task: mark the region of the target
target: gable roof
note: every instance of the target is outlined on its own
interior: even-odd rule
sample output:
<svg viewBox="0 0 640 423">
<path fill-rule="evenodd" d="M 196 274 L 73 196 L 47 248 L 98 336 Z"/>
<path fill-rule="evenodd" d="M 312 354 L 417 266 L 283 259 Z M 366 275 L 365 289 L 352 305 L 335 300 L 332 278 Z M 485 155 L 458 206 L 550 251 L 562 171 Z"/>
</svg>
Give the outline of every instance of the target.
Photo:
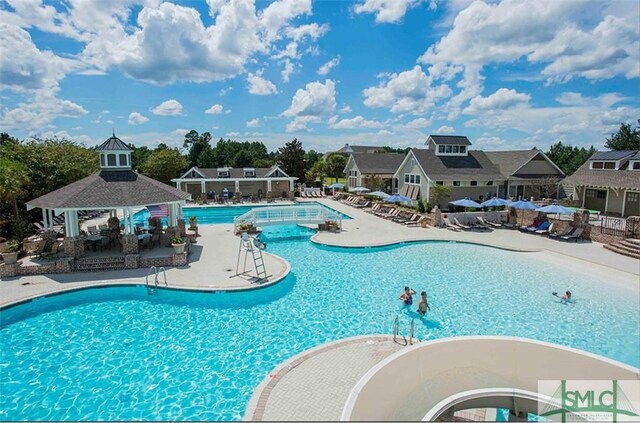
<svg viewBox="0 0 640 423">
<path fill-rule="evenodd" d="M 637 154 L 637 150 L 621 150 L 619 151 L 609 151 L 597 152 L 592 155 L 589 160 L 619 160 L 631 157 Z"/>
<path fill-rule="evenodd" d="M 640 151 L 638 151 L 635 155 L 629 158 L 629 160 L 640 160 Z"/>
<path fill-rule="evenodd" d="M 98 151 L 113 150 L 120 150 L 131 151 L 131 149 L 121 140 L 113 134 L 113 136 L 109 138 L 105 141 L 99 146 L 97 148 Z"/>
<path fill-rule="evenodd" d="M 590 169 L 590 162 L 597 156 L 599 161 L 602 153 L 610 153 L 608 152 L 597 152 L 577 170 L 571 175 L 561 181 L 561 185 L 576 186 L 587 186 L 603 188 L 623 188 L 627 189 L 640 190 L 640 186 L 639 182 L 640 178 L 638 171 L 628 170 L 628 162 L 624 164 L 620 170 L 610 170 L 602 169 L 594 170 Z M 638 155 L 638 152 L 632 151 L 634 157 Z"/>
<path fill-rule="evenodd" d="M 413 148 L 411 151 L 426 174 L 432 180 L 474 180 L 478 179 L 497 180 L 505 179 L 493 163 L 483 151 L 468 151 L 468 156 L 437 156 L 433 150 Z"/>
<path fill-rule="evenodd" d="M 471 143 L 466 136 L 434 135 L 430 135 L 429 137 L 435 144 L 440 145 L 466 145 L 470 147 Z"/>
<path fill-rule="evenodd" d="M 194 170 L 204 177 L 206 179 L 218 179 L 218 168 L 206 168 L 194 167 L 184 174 L 178 179 L 185 179 L 184 177 Z M 285 176 L 282 176 L 288 178 L 290 177 L 280 168 L 276 165 L 268 168 L 252 168 L 255 172 L 255 178 L 265 178 L 267 177 L 276 170 L 280 170 Z M 244 168 L 235 168 L 227 167 L 229 174 L 229 178 L 219 178 L 222 179 L 240 179 L 244 178 Z"/>
<path fill-rule="evenodd" d="M 492 151 L 484 152 L 487 156 L 496 166 L 502 175 L 506 178 L 513 175 L 535 157 L 539 154 L 552 165 L 560 174 L 564 176 L 564 172 L 540 150 L 534 149 L 532 150 L 522 150 L 500 151 Z"/>
<path fill-rule="evenodd" d="M 394 174 L 404 159 L 406 155 L 399 153 L 352 153 L 349 160 L 353 160 L 361 174 Z"/>
<path fill-rule="evenodd" d="M 158 181 L 132 171 L 101 171 L 57 190 L 27 202 L 30 208 L 36 207 L 50 209 L 101 209 L 150 205 L 183 201 L 191 198 L 191 195 Z"/>
</svg>

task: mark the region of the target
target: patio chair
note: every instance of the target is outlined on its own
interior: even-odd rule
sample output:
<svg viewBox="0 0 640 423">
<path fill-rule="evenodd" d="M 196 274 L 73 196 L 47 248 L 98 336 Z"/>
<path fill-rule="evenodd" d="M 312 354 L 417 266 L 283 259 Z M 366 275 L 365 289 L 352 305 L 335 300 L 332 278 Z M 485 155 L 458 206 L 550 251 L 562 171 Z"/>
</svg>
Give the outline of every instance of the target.
<svg viewBox="0 0 640 423">
<path fill-rule="evenodd" d="M 501 223 L 497 223 L 484 218 L 480 216 L 477 217 L 477 218 L 479 222 L 483 223 L 482 224 L 496 228 L 502 227 L 504 225 Z"/>
<path fill-rule="evenodd" d="M 368 201 L 363 202 L 365 203 L 355 204 L 354 207 L 359 208 L 365 208 L 370 206 L 370 202 Z"/>
<path fill-rule="evenodd" d="M 46 240 L 40 240 L 35 244 L 34 248 L 30 253 L 30 255 L 40 257 L 43 251 L 44 253 L 46 246 L 47 243 Z"/>
<path fill-rule="evenodd" d="M 149 249 L 151 246 L 152 237 L 150 236 L 144 236 L 139 242 L 140 247 L 143 249 Z"/>
<path fill-rule="evenodd" d="M 536 230 L 535 233 L 535 234 L 542 235 L 540 236 L 548 235 L 552 232 L 554 225 L 554 223 L 551 223 L 547 229 Z"/>
<path fill-rule="evenodd" d="M 97 226 L 100 231 L 104 230 L 108 230 L 109 228 L 107 224 L 101 224 Z"/>
<path fill-rule="evenodd" d="M 100 241 L 101 252 L 102 251 L 103 251 L 110 248 L 110 238 L 106 236 L 103 236 Z"/>
<path fill-rule="evenodd" d="M 52 245 L 54 241 L 50 239 L 45 241 L 43 247 L 39 250 L 37 252 L 37 259 L 41 259 L 45 258 L 48 253 L 50 252 Z"/>
<path fill-rule="evenodd" d="M 531 233 L 535 233 L 538 231 L 543 231 L 547 230 L 550 226 L 551 224 L 550 222 L 545 220 L 541 224 L 536 227 L 527 227 L 527 232 Z"/>
<path fill-rule="evenodd" d="M 481 217 L 477 216 L 476 217 L 476 222 L 471 223 L 472 226 L 479 229 L 483 230 L 487 230 L 489 231 L 493 230 L 493 227 L 486 223 L 485 222 Z"/>
<path fill-rule="evenodd" d="M 558 238 L 562 236 L 570 235 L 573 231 L 575 228 L 568 226 L 561 232 L 553 232 L 549 233 L 549 238 Z"/>
<path fill-rule="evenodd" d="M 98 232 L 98 228 L 95 226 L 88 226 L 86 230 L 91 234 L 97 233 Z"/>
<path fill-rule="evenodd" d="M 443 220 L 444 223 L 446 228 L 450 230 L 456 231 L 460 231 L 462 228 L 459 226 L 451 223 L 448 217 L 444 217 Z"/>
<path fill-rule="evenodd" d="M 578 228 L 570 235 L 561 236 L 559 239 L 567 241 L 574 240 L 577 242 L 578 238 L 584 240 L 583 233 L 584 229 L 582 228 Z"/>
<path fill-rule="evenodd" d="M 397 216 L 392 218 L 391 220 L 397 223 L 402 223 L 407 221 L 415 214 L 410 214 L 406 212 L 402 211 L 400 212 L 399 212 Z"/>
<path fill-rule="evenodd" d="M 388 213 L 388 214 L 379 216 L 381 217 L 388 220 L 397 217 L 400 212 L 400 209 L 396 208 L 395 208 Z"/>
<path fill-rule="evenodd" d="M 42 257 L 48 259 L 46 260 L 51 260 L 54 256 L 54 254 L 56 258 L 59 258 L 59 248 L 60 244 L 56 241 L 51 244 L 51 247 L 49 251 L 46 251 L 42 253 Z"/>
<path fill-rule="evenodd" d="M 461 228 L 465 230 L 470 230 L 474 228 L 471 226 L 462 224 L 457 218 L 458 217 L 454 217 L 453 220 L 455 225 L 456 225 Z"/>
<path fill-rule="evenodd" d="M 408 227 L 416 227 L 420 225 L 422 221 L 426 219 L 426 217 L 425 216 L 415 215 L 413 215 L 418 217 L 416 219 L 405 222 L 403 223 Z"/>
</svg>

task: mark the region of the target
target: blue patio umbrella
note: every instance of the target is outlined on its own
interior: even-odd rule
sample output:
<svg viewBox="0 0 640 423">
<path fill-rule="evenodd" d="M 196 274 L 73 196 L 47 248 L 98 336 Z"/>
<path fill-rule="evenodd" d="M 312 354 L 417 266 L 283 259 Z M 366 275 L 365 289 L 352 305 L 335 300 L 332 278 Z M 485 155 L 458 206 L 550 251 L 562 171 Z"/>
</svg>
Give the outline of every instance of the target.
<svg viewBox="0 0 640 423">
<path fill-rule="evenodd" d="M 486 207 L 492 207 L 505 206 L 510 204 L 511 203 L 509 200 L 503 199 L 496 197 L 494 197 L 481 203 L 481 206 Z"/>
<path fill-rule="evenodd" d="M 333 184 L 328 187 L 334 189 L 339 188 L 337 189 L 342 188 L 345 186 L 345 185 L 341 183 L 337 183 L 337 182 Z"/>
<path fill-rule="evenodd" d="M 467 197 L 467 198 L 462 199 L 449 202 L 449 204 L 454 204 L 452 205 L 468 208 L 482 208 L 482 205 L 474 201 Z"/>
<path fill-rule="evenodd" d="M 375 191 L 370 193 L 367 195 L 374 196 L 384 199 L 389 197 L 389 194 L 386 193 L 381 191 Z"/>
<path fill-rule="evenodd" d="M 410 198 L 399 194 L 394 194 L 384 199 L 385 202 L 395 203 L 400 202 L 410 202 L 414 201 Z"/>
<path fill-rule="evenodd" d="M 536 211 L 541 212 L 552 214 L 571 214 L 575 213 L 575 211 L 566 207 L 563 206 L 557 203 L 553 203 L 553 204 L 543 207 L 537 208 Z"/>
<path fill-rule="evenodd" d="M 538 209 L 538 206 L 528 201 L 524 200 L 520 200 L 511 203 L 507 206 L 517 209 L 528 210 L 534 210 Z"/>
</svg>

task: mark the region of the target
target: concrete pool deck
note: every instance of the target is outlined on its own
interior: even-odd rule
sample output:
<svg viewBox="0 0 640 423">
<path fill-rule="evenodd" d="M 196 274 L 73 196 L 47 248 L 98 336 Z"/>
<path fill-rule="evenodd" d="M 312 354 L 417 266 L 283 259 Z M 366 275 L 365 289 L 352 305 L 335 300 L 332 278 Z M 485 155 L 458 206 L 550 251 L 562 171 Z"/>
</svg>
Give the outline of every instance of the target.
<svg viewBox="0 0 640 423">
<path fill-rule="evenodd" d="M 413 241 L 448 241 L 465 242 L 524 252 L 544 262 L 564 267 L 578 273 L 582 273 L 638 291 L 640 283 L 640 261 L 605 250 L 601 244 L 593 242 L 568 243 L 506 229 L 499 229 L 488 233 L 470 232 L 458 232 L 437 228 L 410 228 L 372 215 L 361 210 L 330 199 L 314 199 L 309 201 L 322 203 L 354 218 L 343 222 L 343 231 L 339 233 L 320 232 L 311 237 L 314 242 L 332 246 L 349 247 L 380 246 Z M 271 254 L 265 254 L 265 263 L 269 277 L 267 283 L 258 283 L 249 275 L 234 277 L 238 254 L 239 240 L 233 233 L 233 224 L 213 225 L 201 225 L 199 229 L 201 235 L 194 247 L 187 266 L 166 269 L 168 284 L 170 288 L 200 290 L 242 290 L 263 287 L 281 280 L 289 273 L 290 267 L 286 260 Z M 43 295 L 86 287 L 120 284 L 144 284 L 148 269 L 27 276 L 0 281 L 0 307 Z M 253 269 L 249 260 L 247 269 Z"/>
</svg>

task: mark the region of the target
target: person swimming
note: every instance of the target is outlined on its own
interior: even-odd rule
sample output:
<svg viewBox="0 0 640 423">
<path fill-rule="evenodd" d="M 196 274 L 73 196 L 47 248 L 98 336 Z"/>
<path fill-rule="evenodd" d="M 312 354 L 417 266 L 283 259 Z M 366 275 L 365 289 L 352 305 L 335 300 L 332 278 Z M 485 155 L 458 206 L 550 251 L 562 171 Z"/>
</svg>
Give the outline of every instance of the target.
<svg viewBox="0 0 640 423">
<path fill-rule="evenodd" d="M 564 304 L 571 303 L 572 301 L 572 295 L 571 291 L 567 290 L 564 295 L 563 294 L 561 298 L 556 291 L 551 294 L 557 297 L 560 298 L 560 302 Z"/>
<path fill-rule="evenodd" d="M 403 300 L 404 304 L 407 305 L 412 305 L 413 302 L 412 295 L 416 294 L 416 291 L 411 288 L 405 285 L 404 292 L 400 295 L 399 299 Z"/>
<path fill-rule="evenodd" d="M 420 315 L 425 316 L 427 311 L 430 311 L 430 307 L 427 301 L 427 295 L 426 291 L 422 291 L 421 294 L 421 299 L 420 299 L 417 311 Z"/>
</svg>

